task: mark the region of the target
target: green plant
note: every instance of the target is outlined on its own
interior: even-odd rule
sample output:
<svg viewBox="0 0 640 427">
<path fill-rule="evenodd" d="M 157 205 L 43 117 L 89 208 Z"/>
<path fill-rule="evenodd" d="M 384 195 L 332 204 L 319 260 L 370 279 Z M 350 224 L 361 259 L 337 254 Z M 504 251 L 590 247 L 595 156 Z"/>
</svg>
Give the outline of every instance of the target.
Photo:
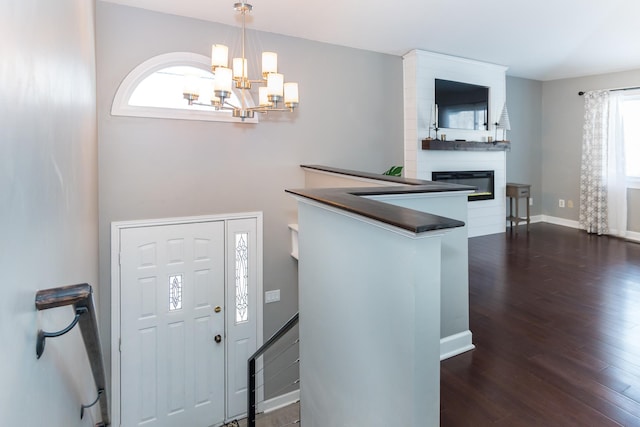
<svg viewBox="0 0 640 427">
<path fill-rule="evenodd" d="M 403 168 L 403 166 L 392 166 L 391 168 L 383 173 L 383 175 L 387 175 L 392 176 L 401 177 Z"/>
</svg>

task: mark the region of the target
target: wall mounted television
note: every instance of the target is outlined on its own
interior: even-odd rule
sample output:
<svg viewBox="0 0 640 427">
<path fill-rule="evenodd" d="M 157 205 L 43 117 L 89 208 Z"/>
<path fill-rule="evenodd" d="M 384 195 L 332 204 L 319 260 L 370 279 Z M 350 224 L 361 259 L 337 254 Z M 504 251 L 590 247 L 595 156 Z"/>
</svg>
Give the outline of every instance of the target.
<svg viewBox="0 0 640 427">
<path fill-rule="evenodd" d="M 439 79 L 435 79 L 435 101 L 438 121 L 437 128 L 477 130 L 488 130 L 488 125 L 489 121 L 488 110 L 489 88 L 483 86 Z"/>
</svg>

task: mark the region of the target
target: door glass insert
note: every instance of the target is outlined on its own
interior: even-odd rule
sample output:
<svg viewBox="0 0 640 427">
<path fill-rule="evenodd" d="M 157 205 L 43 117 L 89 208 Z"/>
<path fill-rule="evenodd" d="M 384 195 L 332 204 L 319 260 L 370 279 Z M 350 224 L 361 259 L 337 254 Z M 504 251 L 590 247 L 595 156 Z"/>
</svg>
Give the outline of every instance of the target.
<svg viewBox="0 0 640 427">
<path fill-rule="evenodd" d="M 183 274 L 178 274 L 176 275 L 169 275 L 169 311 L 173 311 L 182 309 L 182 296 Z"/>
<path fill-rule="evenodd" d="M 236 233 L 235 238 L 235 277 L 236 299 L 236 323 L 248 322 L 248 248 L 247 243 L 248 237 L 248 233 Z"/>
</svg>

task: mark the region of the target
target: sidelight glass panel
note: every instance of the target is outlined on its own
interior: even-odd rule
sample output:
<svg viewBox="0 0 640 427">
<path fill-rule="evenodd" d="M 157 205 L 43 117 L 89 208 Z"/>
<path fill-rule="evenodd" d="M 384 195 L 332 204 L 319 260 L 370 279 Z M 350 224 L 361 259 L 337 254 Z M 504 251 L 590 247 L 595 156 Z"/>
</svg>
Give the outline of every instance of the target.
<svg viewBox="0 0 640 427">
<path fill-rule="evenodd" d="M 248 322 L 248 248 L 247 243 L 248 237 L 248 233 L 236 233 L 235 238 L 235 277 L 236 299 L 236 323 Z"/>
<path fill-rule="evenodd" d="M 183 277 L 181 273 L 177 275 L 169 275 L 169 311 L 173 311 L 178 310 L 182 308 L 182 293 Z"/>
</svg>

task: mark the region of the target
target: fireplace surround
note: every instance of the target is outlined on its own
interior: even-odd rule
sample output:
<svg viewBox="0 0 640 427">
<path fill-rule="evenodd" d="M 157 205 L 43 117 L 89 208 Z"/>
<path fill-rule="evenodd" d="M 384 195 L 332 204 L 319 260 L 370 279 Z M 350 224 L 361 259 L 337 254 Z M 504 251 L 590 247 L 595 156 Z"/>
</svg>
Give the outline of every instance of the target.
<svg viewBox="0 0 640 427">
<path fill-rule="evenodd" d="M 437 181 L 450 183 L 467 185 L 475 187 L 476 191 L 468 195 L 468 201 L 471 202 L 485 200 L 493 200 L 495 197 L 494 170 L 484 170 L 482 171 L 436 171 L 432 172 L 432 181 Z"/>
<path fill-rule="evenodd" d="M 414 50 L 403 56 L 404 117 L 405 131 L 404 135 L 405 147 L 404 173 L 405 177 L 432 180 L 432 172 L 445 171 L 466 171 L 494 170 L 494 198 L 477 202 L 468 202 L 468 236 L 472 237 L 505 232 L 506 227 L 506 152 L 508 143 L 491 144 L 483 142 L 496 135 L 492 126 L 487 130 L 470 130 L 448 129 L 439 133 L 446 133 L 448 141 L 431 140 L 426 148 L 424 139 L 433 134 L 432 110 L 435 103 L 435 78 L 468 83 L 489 87 L 489 117 L 498 117 L 506 99 L 506 67 L 467 59 L 418 50 Z"/>
</svg>

